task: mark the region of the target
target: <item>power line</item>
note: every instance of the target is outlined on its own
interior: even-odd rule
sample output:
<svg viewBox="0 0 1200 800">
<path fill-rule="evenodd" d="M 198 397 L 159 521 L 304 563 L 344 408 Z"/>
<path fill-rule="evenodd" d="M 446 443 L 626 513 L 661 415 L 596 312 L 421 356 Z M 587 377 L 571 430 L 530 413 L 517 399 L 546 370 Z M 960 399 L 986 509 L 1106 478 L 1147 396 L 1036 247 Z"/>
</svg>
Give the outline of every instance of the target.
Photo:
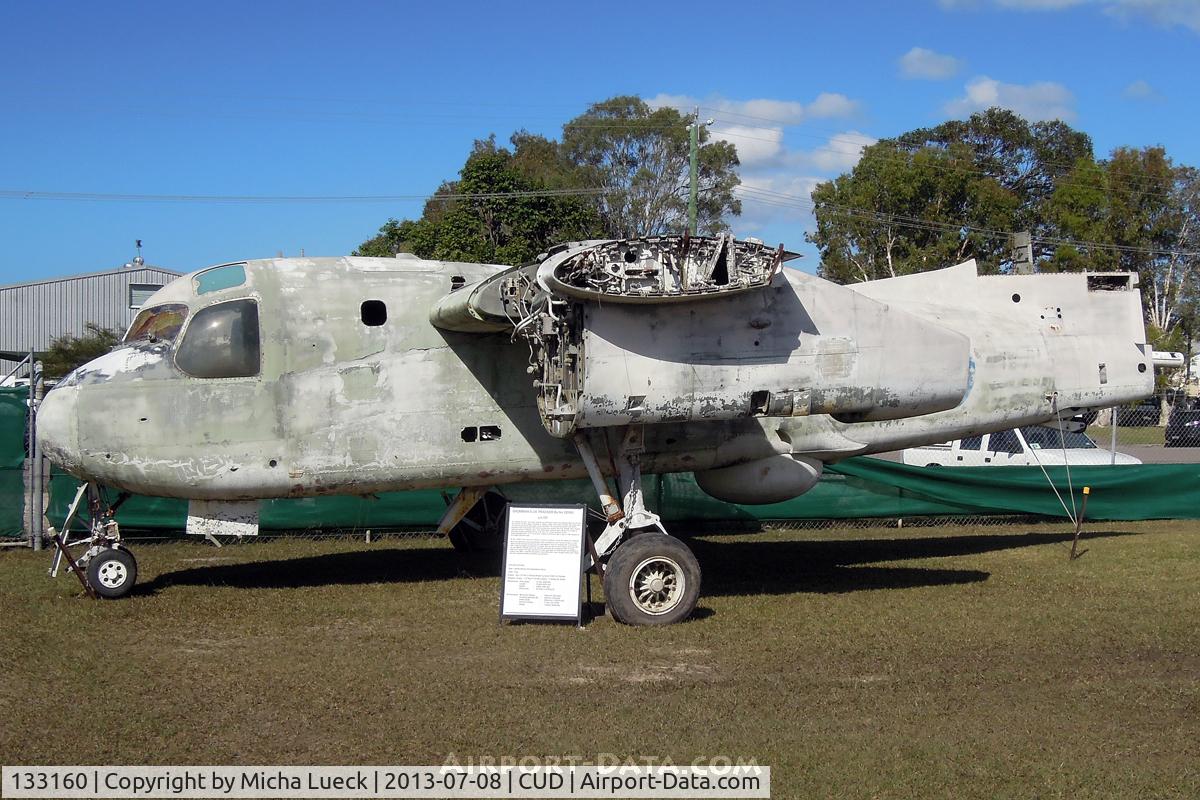
<svg viewBox="0 0 1200 800">
<path fill-rule="evenodd" d="M 234 203 L 365 203 L 387 202 L 513 199 L 541 197 L 595 197 L 619 193 L 624 190 L 595 187 L 591 188 L 557 189 L 483 193 L 464 193 L 384 195 L 207 195 L 56 192 L 0 189 L 0 199 L 29 200 L 58 200 L 104 202 Z M 734 190 L 741 198 L 749 202 L 779 207 L 815 210 L 818 206 L 841 214 L 884 224 L 942 233 L 971 233 L 999 240 L 1007 240 L 1010 232 L 957 222 L 944 222 L 829 203 L 817 203 L 805 197 L 752 187 L 738 186 Z M 1200 251 L 1161 249 L 1049 237 L 1034 237 L 1034 241 L 1044 244 L 1150 255 L 1163 255 L 1192 258 L 1200 256 Z"/>
<path fill-rule="evenodd" d="M 544 197 L 593 196 L 612 193 L 616 190 L 602 188 L 578 188 L 482 193 L 448 193 L 393 195 L 208 195 L 99 193 L 36 191 L 0 189 L 0 199 L 120 202 L 236 203 L 367 203 L 419 201 L 477 200 Z"/>
<path fill-rule="evenodd" d="M 829 203 L 818 204 L 810 199 L 769 190 L 738 186 L 734 190 L 746 201 L 786 208 L 803 208 L 814 210 L 819 206 L 839 214 L 896 226 L 941 233 L 972 233 L 996 240 L 1008 241 L 1011 232 L 956 222 L 941 222 L 904 215 L 869 210 Z M 1194 251 L 1152 248 L 1054 237 L 1036 236 L 1032 240 L 1041 244 L 1125 253 L 1190 258 L 1200 257 L 1200 251 Z"/>
</svg>

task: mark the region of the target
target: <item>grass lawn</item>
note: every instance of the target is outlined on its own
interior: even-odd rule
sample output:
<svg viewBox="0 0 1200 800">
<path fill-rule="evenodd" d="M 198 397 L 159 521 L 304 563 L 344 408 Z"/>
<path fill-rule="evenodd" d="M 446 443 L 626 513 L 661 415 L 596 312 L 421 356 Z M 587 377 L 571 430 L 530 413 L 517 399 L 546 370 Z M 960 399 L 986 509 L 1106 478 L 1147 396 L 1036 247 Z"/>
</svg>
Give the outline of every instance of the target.
<svg viewBox="0 0 1200 800">
<path fill-rule="evenodd" d="M 1156 426 L 1136 427 L 1126 426 L 1117 428 L 1117 439 L 1118 447 L 1129 445 L 1151 445 L 1164 446 L 1165 427 Z M 1111 441 L 1111 429 L 1107 427 L 1093 426 L 1088 428 L 1088 435 L 1096 442 L 1099 447 L 1108 448 Z"/>
<path fill-rule="evenodd" d="M 436 540 L 332 541 L 277 540 L 216 549 L 194 542 L 135 546 L 143 578 L 138 595 L 115 603 L 81 600 L 74 577 L 46 578 L 47 554 L 0 550 L 0 762 L 7 764 L 429 764 L 506 756 L 655 758 L 686 764 L 724 756 L 772 766 L 775 798 L 1200 797 L 1200 523 L 1091 524 L 1084 558 L 1068 562 L 1069 535 L 1057 526 L 789 532 L 704 537 L 693 542 L 706 575 L 700 613 L 691 622 L 664 629 L 634 629 L 601 618 L 580 631 L 567 625 L 498 625 L 498 577 L 464 575 L 451 548 Z"/>
</svg>

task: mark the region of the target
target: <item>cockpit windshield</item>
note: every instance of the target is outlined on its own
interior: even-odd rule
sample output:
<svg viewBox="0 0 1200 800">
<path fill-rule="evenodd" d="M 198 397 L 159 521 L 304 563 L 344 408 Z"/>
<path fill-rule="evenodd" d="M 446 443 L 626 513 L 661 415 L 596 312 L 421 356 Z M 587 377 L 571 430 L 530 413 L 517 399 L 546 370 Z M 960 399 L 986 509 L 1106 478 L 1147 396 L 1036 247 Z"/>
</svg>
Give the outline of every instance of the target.
<svg viewBox="0 0 1200 800">
<path fill-rule="evenodd" d="M 188 308 L 185 304 L 164 304 L 141 310 L 121 342 L 125 345 L 143 341 L 154 343 L 172 343 L 181 329 L 187 316 Z"/>
<path fill-rule="evenodd" d="M 260 339 L 257 303 L 250 298 L 216 304 L 199 310 L 194 316 L 182 340 L 176 350 L 175 358 L 177 366 L 188 375 L 201 378 L 222 378 L 249 377 L 259 374 L 260 354 Z"/>
</svg>

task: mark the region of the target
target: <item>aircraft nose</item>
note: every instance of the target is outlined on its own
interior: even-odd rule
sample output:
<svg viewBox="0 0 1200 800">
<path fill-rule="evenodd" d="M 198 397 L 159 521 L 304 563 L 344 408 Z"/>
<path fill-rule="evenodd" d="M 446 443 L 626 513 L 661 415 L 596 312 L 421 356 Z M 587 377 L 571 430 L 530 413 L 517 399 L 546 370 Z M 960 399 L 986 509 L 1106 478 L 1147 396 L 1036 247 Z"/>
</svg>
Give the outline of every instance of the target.
<svg viewBox="0 0 1200 800">
<path fill-rule="evenodd" d="M 54 464 L 65 471 L 78 474 L 81 463 L 78 434 L 78 387 L 60 385 L 47 393 L 38 408 L 36 423 L 36 434 L 43 453 Z"/>
</svg>

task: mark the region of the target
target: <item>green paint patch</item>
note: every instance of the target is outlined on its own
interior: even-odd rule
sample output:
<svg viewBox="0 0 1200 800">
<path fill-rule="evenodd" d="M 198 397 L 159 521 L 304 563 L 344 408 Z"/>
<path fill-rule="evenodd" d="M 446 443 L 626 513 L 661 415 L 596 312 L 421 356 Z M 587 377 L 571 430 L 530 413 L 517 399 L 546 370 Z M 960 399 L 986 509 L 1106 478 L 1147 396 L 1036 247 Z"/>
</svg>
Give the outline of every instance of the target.
<svg viewBox="0 0 1200 800">
<path fill-rule="evenodd" d="M 198 274 L 193 278 L 196 293 L 201 295 L 243 285 L 246 279 L 244 264 L 232 264 L 212 268 Z"/>
</svg>

